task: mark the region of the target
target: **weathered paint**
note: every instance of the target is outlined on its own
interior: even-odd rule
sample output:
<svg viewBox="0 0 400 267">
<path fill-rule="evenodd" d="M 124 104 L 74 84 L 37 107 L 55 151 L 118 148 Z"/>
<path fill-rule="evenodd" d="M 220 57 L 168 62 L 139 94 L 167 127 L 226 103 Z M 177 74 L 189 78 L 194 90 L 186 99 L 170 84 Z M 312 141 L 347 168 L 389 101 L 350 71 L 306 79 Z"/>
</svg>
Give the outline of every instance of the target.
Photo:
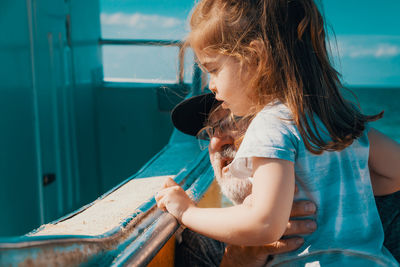
<svg viewBox="0 0 400 267">
<path fill-rule="evenodd" d="M 177 181 L 186 189 L 200 177 L 209 185 L 209 178 L 199 175 L 210 167 L 205 151 L 199 151 L 196 139 L 174 131 L 168 144 L 163 148 L 173 129 L 168 112 L 192 87 L 184 84 L 169 86 L 172 91 L 166 91 L 164 84 L 108 84 L 102 82 L 99 6 L 99 0 L 37 0 L 15 1 L 7 0 L 1 19 L 0 28 L 6 37 L 0 40 L 0 56 L 4 59 L 1 64 L 1 107 L 5 127 L 0 134 L 4 155 L 0 171 L 4 179 L 0 196 L 1 210 L 8 218 L 0 223 L 0 236 L 21 234 L 77 208 L 81 208 L 52 222 L 56 223 L 72 217 L 92 206 L 94 198 L 108 190 L 101 198 L 106 196 L 130 180 L 144 177 L 178 173 Z M 159 215 L 154 208 L 154 199 L 148 199 L 117 227 L 102 235 L 96 236 L 27 236 L 0 238 L 0 266 L 87 265 L 93 264 L 107 266 L 125 249 L 146 232 Z M 199 68 L 196 68 L 193 92 L 200 92 L 201 84 Z M 55 174 L 55 183 L 43 187 L 43 174 Z M 146 162 L 145 166 L 134 175 L 124 180 Z M 201 190 L 194 190 L 194 195 L 198 198 L 205 187 Z M 160 153 L 148 159 L 161 149 Z M 108 189 L 118 183 L 112 190 Z"/>
<path fill-rule="evenodd" d="M 25 236 L 13 238 L 0 238 L 0 265 L 7 265 L 16 266 L 20 264 L 39 265 L 44 264 L 43 259 L 52 264 L 95 264 L 103 266 L 108 266 L 114 262 L 116 266 L 121 266 L 132 257 L 141 253 L 141 244 L 148 244 L 149 239 L 157 237 L 157 231 L 161 231 L 156 222 L 162 213 L 155 208 L 155 202 L 153 198 L 143 204 L 117 227 L 105 234 L 93 237 L 89 236 Z M 170 144 L 157 155 L 143 168 L 138 173 L 105 194 L 100 198 L 103 198 L 132 179 L 136 179 L 149 173 L 158 174 L 167 168 L 176 169 L 180 166 L 181 171 L 175 179 L 179 183 L 188 190 L 195 201 L 199 201 L 214 179 L 209 162 L 207 151 L 198 151 L 198 147 L 185 143 L 178 143 Z M 151 252 L 146 260 L 148 263 L 154 257 L 159 249 L 166 243 L 176 230 L 175 226 L 170 229 L 166 239 L 161 241 L 161 245 Z M 175 158 L 174 163 L 169 162 L 166 166 L 163 157 L 171 155 L 168 153 L 173 153 Z M 66 220 L 92 205 L 88 205 L 75 212 L 56 221 Z M 125 253 L 124 260 L 120 262 L 114 260 Z M 197 154 L 194 160 L 192 156 Z"/>
</svg>

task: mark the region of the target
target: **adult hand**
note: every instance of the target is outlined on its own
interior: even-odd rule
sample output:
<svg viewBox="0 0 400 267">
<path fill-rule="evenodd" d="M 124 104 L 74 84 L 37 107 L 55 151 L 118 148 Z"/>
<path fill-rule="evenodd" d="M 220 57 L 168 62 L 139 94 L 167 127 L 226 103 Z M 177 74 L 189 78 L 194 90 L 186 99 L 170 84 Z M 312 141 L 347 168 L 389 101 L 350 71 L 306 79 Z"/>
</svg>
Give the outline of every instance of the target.
<svg viewBox="0 0 400 267">
<path fill-rule="evenodd" d="M 228 245 L 225 250 L 225 253 L 221 262 L 220 266 L 224 267 L 229 266 L 264 266 L 266 263 L 269 255 L 273 255 L 296 250 L 303 244 L 304 240 L 300 237 L 291 237 L 293 238 L 279 240 L 273 243 L 262 246 L 244 246 Z M 316 227 L 316 223 L 311 220 L 290 220 L 284 235 L 292 235 L 309 234 L 315 231 Z M 291 218 L 297 217 L 308 216 L 315 214 L 316 208 L 312 202 L 308 201 L 299 201 L 293 203 L 291 214 Z"/>
</svg>

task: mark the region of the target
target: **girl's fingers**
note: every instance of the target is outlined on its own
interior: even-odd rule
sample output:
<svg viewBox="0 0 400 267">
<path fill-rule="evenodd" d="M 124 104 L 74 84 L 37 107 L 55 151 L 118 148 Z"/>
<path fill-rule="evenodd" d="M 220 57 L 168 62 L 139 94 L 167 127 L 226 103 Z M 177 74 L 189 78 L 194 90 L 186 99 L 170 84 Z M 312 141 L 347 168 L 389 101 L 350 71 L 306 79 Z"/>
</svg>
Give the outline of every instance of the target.
<svg viewBox="0 0 400 267">
<path fill-rule="evenodd" d="M 168 188 L 164 188 L 164 189 L 159 190 L 161 191 L 156 192 L 154 196 L 156 201 L 158 201 L 165 195 L 167 191 L 165 190 Z"/>
<path fill-rule="evenodd" d="M 174 192 L 182 190 L 181 187 L 174 182 L 176 184 L 167 187 L 159 191 L 155 194 L 155 199 L 157 200 Z"/>
<path fill-rule="evenodd" d="M 161 197 L 162 199 L 163 193 L 164 192 L 160 191 L 156 193 L 154 197 L 155 197 L 155 199 L 157 202 L 160 201 Z"/>
<path fill-rule="evenodd" d="M 156 193 L 155 196 L 154 195 L 158 207 L 163 210 L 166 211 L 166 203 L 168 203 L 170 196 L 183 189 L 171 179 L 174 184 L 175 185 L 171 185 L 170 183 L 170 186 L 163 189 Z"/>
<path fill-rule="evenodd" d="M 157 201 L 157 206 L 160 210 L 164 211 L 168 211 L 166 209 L 166 207 L 165 203 L 161 200 L 159 201 Z"/>
<path fill-rule="evenodd" d="M 157 192 L 155 195 L 155 198 L 157 207 L 161 209 L 161 210 L 165 209 L 165 204 L 163 200 L 163 192 L 159 191 L 161 192 Z"/>
<path fill-rule="evenodd" d="M 178 186 L 178 184 L 170 177 L 168 177 L 164 183 L 163 188 L 167 188 L 173 186 Z"/>
</svg>

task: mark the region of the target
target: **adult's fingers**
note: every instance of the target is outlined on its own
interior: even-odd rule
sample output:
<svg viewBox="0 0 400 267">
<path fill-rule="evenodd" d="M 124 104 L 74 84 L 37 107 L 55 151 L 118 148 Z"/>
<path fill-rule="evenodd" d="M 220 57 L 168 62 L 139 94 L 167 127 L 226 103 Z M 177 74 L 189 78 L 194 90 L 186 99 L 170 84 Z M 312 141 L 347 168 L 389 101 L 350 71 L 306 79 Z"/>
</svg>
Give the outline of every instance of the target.
<svg viewBox="0 0 400 267">
<path fill-rule="evenodd" d="M 315 221 L 311 220 L 293 220 L 288 222 L 287 227 L 284 233 L 284 235 L 294 235 L 309 234 L 315 231 L 317 227 L 317 225 Z"/>
<path fill-rule="evenodd" d="M 225 250 L 225 253 L 220 266 L 253 266 L 265 266 L 265 262 L 268 256 L 277 254 L 286 253 L 298 249 L 304 242 L 303 238 L 298 237 L 294 237 L 289 239 L 279 240 L 273 243 L 262 246 L 249 246 L 251 247 L 242 246 L 228 245 Z"/>
<path fill-rule="evenodd" d="M 262 248 L 263 252 L 270 255 L 285 253 L 296 250 L 297 249 L 304 243 L 303 239 L 299 237 L 294 237 L 292 238 L 279 240 L 273 243 L 265 245 Z"/>
<path fill-rule="evenodd" d="M 295 201 L 292 206 L 291 214 L 290 217 L 296 217 L 309 216 L 315 214 L 316 210 L 316 207 L 314 203 L 310 201 Z"/>
</svg>

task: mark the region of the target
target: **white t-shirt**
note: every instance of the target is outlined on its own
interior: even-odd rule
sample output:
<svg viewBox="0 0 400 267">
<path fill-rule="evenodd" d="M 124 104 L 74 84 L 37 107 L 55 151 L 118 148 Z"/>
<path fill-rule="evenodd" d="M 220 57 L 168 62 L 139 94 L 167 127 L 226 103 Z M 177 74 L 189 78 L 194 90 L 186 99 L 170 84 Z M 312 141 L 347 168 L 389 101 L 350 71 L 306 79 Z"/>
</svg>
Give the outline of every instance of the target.
<svg viewBox="0 0 400 267">
<path fill-rule="evenodd" d="M 295 166 L 296 183 L 299 189 L 295 199 L 307 199 L 316 203 L 318 209 L 315 218 L 318 228 L 313 234 L 304 236 L 305 242 L 301 248 L 293 252 L 275 256 L 269 265 L 308 266 L 373 266 L 399 266 L 391 254 L 383 246 L 384 234 L 375 203 L 368 168 L 369 143 L 366 130 L 363 136 L 354 141 L 352 145 L 341 151 L 325 152 L 320 155 L 313 154 L 307 150 L 296 125 L 291 120 L 291 112 L 286 106 L 280 103 L 276 103 L 267 106 L 259 112 L 250 124 L 238 151 L 229 168 L 235 177 L 248 178 L 252 173 L 252 157 L 278 158 L 293 162 Z M 323 124 L 318 119 L 317 124 L 318 133 L 326 140 L 329 136 Z"/>
</svg>

